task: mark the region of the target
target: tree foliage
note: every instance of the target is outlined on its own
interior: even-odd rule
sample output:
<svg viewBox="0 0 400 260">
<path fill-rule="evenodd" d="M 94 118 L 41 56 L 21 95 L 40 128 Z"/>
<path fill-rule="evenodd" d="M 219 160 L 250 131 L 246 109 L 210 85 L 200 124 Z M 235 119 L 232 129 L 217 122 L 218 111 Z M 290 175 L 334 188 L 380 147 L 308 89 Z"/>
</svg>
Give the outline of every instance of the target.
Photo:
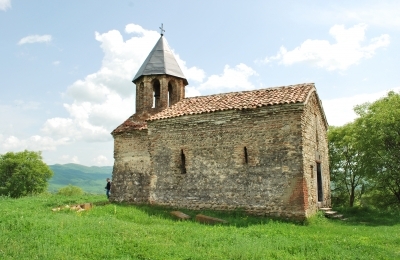
<svg viewBox="0 0 400 260">
<path fill-rule="evenodd" d="M 363 152 L 358 148 L 358 141 L 356 137 L 356 129 L 354 123 L 350 123 L 340 127 L 330 127 L 328 132 L 331 180 L 333 182 L 332 189 L 332 198 L 335 204 L 345 204 L 346 201 L 350 207 L 353 207 L 356 197 L 361 198 L 367 184 L 367 176 L 364 169 L 365 157 Z"/>
<path fill-rule="evenodd" d="M 0 156 L 0 195 L 10 196 L 15 198 L 32 194 L 41 193 L 46 190 L 48 181 L 53 175 L 53 173 L 49 167 L 44 163 L 40 152 L 28 151 L 27 150 L 20 152 L 9 152 Z"/>
<path fill-rule="evenodd" d="M 349 205 L 352 206 L 355 199 L 365 193 L 363 197 L 375 206 L 382 206 L 386 207 L 392 205 L 400 206 L 400 94 L 389 92 L 387 96 L 372 103 L 365 103 L 355 107 L 355 111 L 359 116 L 355 121 L 346 125 L 339 127 L 331 127 L 328 133 L 331 177 L 333 190 L 332 198 L 337 200 L 333 203 L 341 204 L 341 200 L 345 199 L 349 201 Z"/>
<path fill-rule="evenodd" d="M 365 154 L 367 159 L 365 162 L 365 169 L 370 175 L 376 185 L 376 189 L 383 194 L 391 194 L 399 206 L 400 204 L 400 94 L 389 92 L 387 96 L 371 104 L 364 104 L 355 108 L 356 113 L 360 116 L 355 122 L 357 130 L 357 137 L 359 141 L 360 147 Z"/>
<path fill-rule="evenodd" d="M 59 189 L 57 192 L 58 195 L 70 196 L 81 195 L 84 193 L 82 189 L 79 187 L 71 185 L 68 185 L 64 187 Z"/>
</svg>

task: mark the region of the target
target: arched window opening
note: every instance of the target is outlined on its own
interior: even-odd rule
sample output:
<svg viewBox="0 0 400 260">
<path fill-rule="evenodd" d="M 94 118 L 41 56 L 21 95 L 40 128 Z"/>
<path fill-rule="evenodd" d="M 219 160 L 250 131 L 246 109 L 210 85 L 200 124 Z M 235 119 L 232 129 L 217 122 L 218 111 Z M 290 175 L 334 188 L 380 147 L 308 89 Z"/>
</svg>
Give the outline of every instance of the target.
<svg viewBox="0 0 400 260">
<path fill-rule="evenodd" d="M 173 81 L 169 81 L 168 84 L 168 107 L 174 104 L 173 91 L 174 93 L 174 83 Z"/>
<path fill-rule="evenodd" d="M 160 98 L 160 81 L 157 79 L 156 78 L 153 82 L 153 104 L 152 108 L 157 108 L 159 106 Z"/>
<path fill-rule="evenodd" d="M 244 147 L 244 154 L 245 164 L 248 164 L 248 152 L 246 147 Z"/>
<path fill-rule="evenodd" d="M 181 149 L 181 174 L 186 174 L 186 160 L 185 155 L 183 151 L 183 149 Z"/>
</svg>

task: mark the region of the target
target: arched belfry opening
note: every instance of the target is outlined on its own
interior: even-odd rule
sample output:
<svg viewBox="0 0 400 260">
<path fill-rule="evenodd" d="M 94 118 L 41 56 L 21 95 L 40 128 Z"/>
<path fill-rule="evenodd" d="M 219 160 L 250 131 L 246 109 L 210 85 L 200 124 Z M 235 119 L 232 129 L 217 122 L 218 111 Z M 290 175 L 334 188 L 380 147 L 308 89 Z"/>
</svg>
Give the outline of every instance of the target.
<svg viewBox="0 0 400 260">
<path fill-rule="evenodd" d="M 152 83 L 153 89 L 153 104 L 152 108 L 158 108 L 160 105 L 160 81 L 158 79 L 154 79 Z"/>
<path fill-rule="evenodd" d="M 175 102 L 176 98 L 175 99 L 176 91 L 176 84 L 174 80 L 170 80 L 168 83 L 168 107 L 173 105 L 173 104 L 177 102 Z"/>
</svg>

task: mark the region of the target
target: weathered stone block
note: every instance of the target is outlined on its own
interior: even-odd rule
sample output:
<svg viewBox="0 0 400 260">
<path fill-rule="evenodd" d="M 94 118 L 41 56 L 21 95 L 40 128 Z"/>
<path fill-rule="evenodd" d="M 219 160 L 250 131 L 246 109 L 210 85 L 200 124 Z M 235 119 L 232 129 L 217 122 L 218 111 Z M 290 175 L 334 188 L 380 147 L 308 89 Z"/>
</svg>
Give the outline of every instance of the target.
<svg viewBox="0 0 400 260">
<path fill-rule="evenodd" d="M 201 214 L 197 214 L 195 220 L 200 223 L 211 224 L 224 224 L 228 223 L 228 222 L 222 219 L 212 217 Z"/>
<path fill-rule="evenodd" d="M 92 203 L 83 203 L 85 204 L 81 204 L 80 207 L 85 210 L 88 210 L 92 208 Z"/>
<path fill-rule="evenodd" d="M 182 212 L 178 211 L 173 211 L 169 213 L 171 214 L 171 215 L 181 220 L 187 220 L 191 218 L 190 216 Z"/>
</svg>

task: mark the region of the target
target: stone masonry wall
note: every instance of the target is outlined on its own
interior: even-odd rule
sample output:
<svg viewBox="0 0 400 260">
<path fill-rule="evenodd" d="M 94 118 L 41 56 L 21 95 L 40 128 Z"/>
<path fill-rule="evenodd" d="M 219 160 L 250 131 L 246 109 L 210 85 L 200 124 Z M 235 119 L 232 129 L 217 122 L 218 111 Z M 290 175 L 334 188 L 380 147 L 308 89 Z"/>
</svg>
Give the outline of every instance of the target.
<svg viewBox="0 0 400 260">
<path fill-rule="evenodd" d="M 307 212 L 307 216 L 310 216 L 318 210 L 318 197 L 317 174 L 317 161 L 321 164 L 323 196 L 323 200 L 320 204 L 320 206 L 327 207 L 331 206 L 330 189 L 329 158 L 328 150 L 327 129 L 319 103 L 319 99 L 314 91 L 310 97 L 304 110 L 304 113 L 302 118 L 303 132 L 303 138 L 304 142 L 303 146 L 304 160 L 304 183 L 305 187 L 308 191 L 307 197 L 305 199 L 307 203 L 306 208 Z"/>
<path fill-rule="evenodd" d="M 231 210 L 237 208 L 244 209 L 250 214 L 279 216 L 303 219 L 305 215 L 305 197 L 303 172 L 302 145 L 302 130 L 301 119 L 303 112 L 303 104 L 285 104 L 246 110 L 232 110 L 158 120 L 148 122 L 148 126 L 153 177 L 151 182 L 150 202 L 157 204 L 181 208 Z"/>
<path fill-rule="evenodd" d="M 148 137 L 147 130 L 135 130 L 130 133 L 120 134 L 114 136 L 114 162 L 112 183 L 110 201 L 130 201 L 140 203 L 148 203 L 150 185 L 150 155 L 148 149 Z"/>
</svg>

